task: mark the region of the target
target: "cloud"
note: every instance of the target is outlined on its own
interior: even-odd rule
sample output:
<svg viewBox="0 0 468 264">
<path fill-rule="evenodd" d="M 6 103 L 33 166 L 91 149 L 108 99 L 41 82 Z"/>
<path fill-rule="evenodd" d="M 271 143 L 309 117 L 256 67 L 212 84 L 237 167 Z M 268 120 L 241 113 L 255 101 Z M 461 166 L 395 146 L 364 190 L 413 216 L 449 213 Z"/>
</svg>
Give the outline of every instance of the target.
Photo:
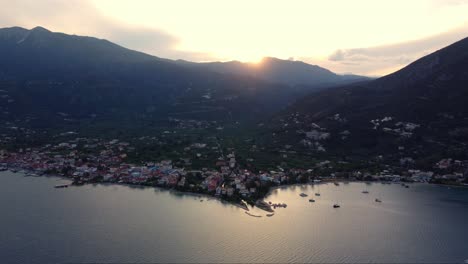
<svg viewBox="0 0 468 264">
<path fill-rule="evenodd" d="M 43 0 L 39 1 L 35 0 L 0 0 L 0 6 L 5 7 L 0 9 L 0 27 L 20 26 L 27 28 L 32 28 L 36 26 L 42 26 L 52 31 L 63 32 L 69 34 L 88 35 L 100 38 L 104 38 L 128 48 L 144 52 L 161 57 L 175 59 L 182 59 L 196 61 L 201 61 L 211 59 L 212 55 L 205 53 L 191 52 L 178 50 L 177 47 L 180 41 L 177 37 L 158 29 L 127 25 L 109 18 L 105 16 L 89 2 L 85 0 Z"/>
<path fill-rule="evenodd" d="M 343 50 L 339 49 L 340 50 L 337 50 L 332 54 L 329 56 L 329 60 L 334 61 L 341 61 L 345 59 L 345 55 Z"/>
<path fill-rule="evenodd" d="M 461 39 L 468 37 L 468 24 L 453 30 L 426 38 L 410 41 L 387 45 L 364 48 L 339 49 L 328 56 L 327 60 L 320 61 L 320 65 L 341 73 L 345 72 L 365 75 L 376 76 L 387 74 L 399 69 L 420 58 Z M 311 58 L 302 58 L 307 61 L 311 61 Z M 317 63 L 316 59 L 314 62 Z"/>
</svg>

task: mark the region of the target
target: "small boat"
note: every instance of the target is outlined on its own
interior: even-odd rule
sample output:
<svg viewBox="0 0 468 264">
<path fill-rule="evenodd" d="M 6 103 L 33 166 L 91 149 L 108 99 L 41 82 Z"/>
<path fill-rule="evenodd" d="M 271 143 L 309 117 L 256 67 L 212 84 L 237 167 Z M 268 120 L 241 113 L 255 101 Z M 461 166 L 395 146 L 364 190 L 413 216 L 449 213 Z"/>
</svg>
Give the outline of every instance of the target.
<svg viewBox="0 0 468 264">
<path fill-rule="evenodd" d="M 361 192 L 364 194 L 369 194 L 369 191 L 365 190 Z"/>
<path fill-rule="evenodd" d="M 68 186 L 68 184 L 63 184 L 65 185 L 55 185 L 54 188 L 67 188 Z"/>
<path fill-rule="evenodd" d="M 315 202 L 315 200 L 313 199 L 309 199 L 309 202 Z"/>
<path fill-rule="evenodd" d="M 316 183 L 320 183 L 322 181 L 317 179 L 316 179 L 312 182 Z"/>
<path fill-rule="evenodd" d="M 300 196 L 303 197 L 307 197 L 308 195 L 304 193 L 301 193 Z"/>
<path fill-rule="evenodd" d="M 334 203 L 333 208 L 340 208 L 340 205 L 339 204 L 335 204 Z"/>
<path fill-rule="evenodd" d="M 320 196 L 320 193 L 315 193 L 315 196 Z"/>
<path fill-rule="evenodd" d="M 267 217 L 271 217 L 275 214 L 273 213 L 269 213 L 271 214 L 266 214 Z"/>
<path fill-rule="evenodd" d="M 381 203 L 382 201 L 380 199 L 376 198 L 375 201 L 376 202 Z"/>
<path fill-rule="evenodd" d="M 205 200 L 201 199 L 200 202 L 203 202 Z"/>
</svg>

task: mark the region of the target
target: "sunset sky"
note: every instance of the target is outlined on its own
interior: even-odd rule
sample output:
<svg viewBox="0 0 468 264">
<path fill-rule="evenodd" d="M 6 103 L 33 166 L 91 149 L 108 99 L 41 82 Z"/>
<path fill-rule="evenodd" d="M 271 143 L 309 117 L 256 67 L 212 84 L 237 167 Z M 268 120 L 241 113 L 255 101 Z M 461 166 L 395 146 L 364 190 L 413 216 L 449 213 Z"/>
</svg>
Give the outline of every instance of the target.
<svg viewBox="0 0 468 264">
<path fill-rule="evenodd" d="M 338 73 L 350 73 L 377 76 L 391 72 L 422 56 L 468 36 L 468 0 L 398 0 L 386 1 L 364 0 L 360 1 L 308 0 L 301 1 L 247 0 L 226 1 L 214 0 L 181 1 L 133 0 L 18 0 L 12 1 L 0 0 L 0 27 L 20 26 L 30 28 L 40 25 L 54 31 L 105 38 L 129 48 L 146 52 L 161 57 L 199 61 L 227 60 L 258 61 L 265 56 L 299 60 L 325 67 Z"/>
</svg>

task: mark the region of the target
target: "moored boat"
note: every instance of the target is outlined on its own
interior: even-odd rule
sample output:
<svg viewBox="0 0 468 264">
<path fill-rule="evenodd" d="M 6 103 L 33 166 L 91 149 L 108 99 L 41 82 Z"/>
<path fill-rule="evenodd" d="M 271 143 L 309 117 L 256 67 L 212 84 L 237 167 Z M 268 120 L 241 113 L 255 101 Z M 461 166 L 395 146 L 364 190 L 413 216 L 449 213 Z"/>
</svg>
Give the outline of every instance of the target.
<svg viewBox="0 0 468 264">
<path fill-rule="evenodd" d="M 316 186 L 318 187 L 316 194 L 315 192 L 315 196 L 320 196 L 321 195 L 320 192 L 320 186 Z"/>
</svg>

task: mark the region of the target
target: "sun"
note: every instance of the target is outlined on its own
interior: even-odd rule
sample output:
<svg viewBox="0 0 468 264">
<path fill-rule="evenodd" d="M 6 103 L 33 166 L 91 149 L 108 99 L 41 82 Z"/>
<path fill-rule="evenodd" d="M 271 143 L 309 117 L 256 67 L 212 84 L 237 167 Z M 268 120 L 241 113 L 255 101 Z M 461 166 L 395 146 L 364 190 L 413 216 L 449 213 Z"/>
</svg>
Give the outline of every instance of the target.
<svg viewBox="0 0 468 264">
<path fill-rule="evenodd" d="M 264 58 L 265 57 L 261 56 L 259 57 L 253 57 L 244 61 L 246 63 L 250 64 L 251 66 L 258 67 L 262 66 L 262 65 Z"/>
</svg>

